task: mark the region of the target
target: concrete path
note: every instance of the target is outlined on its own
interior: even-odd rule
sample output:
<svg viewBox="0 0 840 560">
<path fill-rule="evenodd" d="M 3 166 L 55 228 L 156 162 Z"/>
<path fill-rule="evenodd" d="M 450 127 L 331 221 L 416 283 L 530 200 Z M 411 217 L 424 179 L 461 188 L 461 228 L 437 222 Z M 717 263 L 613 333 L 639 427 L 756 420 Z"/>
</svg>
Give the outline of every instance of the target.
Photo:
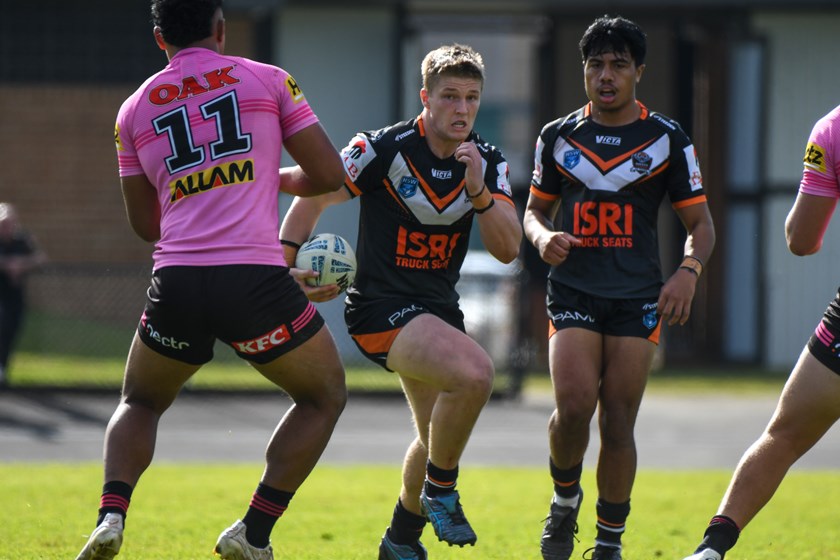
<svg viewBox="0 0 840 560">
<path fill-rule="evenodd" d="M 732 470 L 746 448 L 761 433 L 775 406 L 776 395 L 754 397 L 672 396 L 649 393 L 645 398 L 636 429 L 640 468 L 682 469 L 713 468 Z M 105 426 L 117 402 L 117 395 L 0 391 L 0 462 L 75 462 L 100 460 Z M 155 461 L 242 462 L 261 462 L 264 447 L 277 421 L 290 404 L 283 395 L 238 396 L 185 394 L 181 396 L 162 419 Z M 548 396 L 526 396 L 517 401 L 494 400 L 489 403 L 477 425 L 461 464 L 468 465 L 545 466 L 548 460 L 546 425 L 553 406 Z M 329 464 L 369 463 L 398 465 L 413 434 L 408 409 L 401 397 L 351 397 L 322 460 Z M 840 430 L 835 426 L 794 468 L 840 469 Z M 593 423 L 592 444 L 584 464 L 594 466 L 597 454 L 597 428 Z"/>
</svg>

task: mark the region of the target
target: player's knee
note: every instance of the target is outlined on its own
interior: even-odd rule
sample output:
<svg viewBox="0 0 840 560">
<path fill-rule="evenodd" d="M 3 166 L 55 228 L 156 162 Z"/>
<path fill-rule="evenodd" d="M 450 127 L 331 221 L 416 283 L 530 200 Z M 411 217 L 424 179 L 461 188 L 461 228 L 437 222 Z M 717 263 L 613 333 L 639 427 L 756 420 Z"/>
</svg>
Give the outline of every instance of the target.
<svg viewBox="0 0 840 560">
<path fill-rule="evenodd" d="M 597 393 L 588 391 L 584 389 L 565 391 L 555 394 L 556 410 L 555 415 L 559 423 L 566 425 L 572 425 L 580 423 L 584 423 L 588 426 L 595 412 L 597 404 Z"/>
<path fill-rule="evenodd" d="M 342 383 L 331 385 L 328 391 L 326 391 L 323 400 L 322 408 L 326 409 L 330 414 L 334 415 L 336 419 L 343 411 L 347 403 L 348 393 L 342 377 Z"/>
<path fill-rule="evenodd" d="M 588 431 L 591 420 L 595 412 L 595 407 L 586 399 L 562 399 L 558 400 L 554 415 L 552 417 L 552 422 L 559 430 L 584 430 Z"/>
<path fill-rule="evenodd" d="M 478 359 L 471 361 L 464 369 L 462 376 L 462 386 L 468 391 L 477 395 L 484 395 L 489 396 L 492 391 L 495 374 L 495 370 L 492 362 L 488 356 L 486 359 Z"/>
</svg>

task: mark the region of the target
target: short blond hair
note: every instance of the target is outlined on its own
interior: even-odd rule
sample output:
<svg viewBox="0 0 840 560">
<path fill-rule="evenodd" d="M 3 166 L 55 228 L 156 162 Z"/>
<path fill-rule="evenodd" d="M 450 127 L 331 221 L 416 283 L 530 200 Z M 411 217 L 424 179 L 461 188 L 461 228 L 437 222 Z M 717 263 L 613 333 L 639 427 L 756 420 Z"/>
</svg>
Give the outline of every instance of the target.
<svg viewBox="0 0 840 560">
<path fill-rule="evenodd" d="M 429 52 L 424 58 L 421 65 L 423 88 L 427 91 L 431 91 L 441 76 L 448 75 L 477 79 L 483 87 L 484 79 L 484 65 L 482 56 L 470 46 L 455 43 L 439 47 Z"/>
</svg>

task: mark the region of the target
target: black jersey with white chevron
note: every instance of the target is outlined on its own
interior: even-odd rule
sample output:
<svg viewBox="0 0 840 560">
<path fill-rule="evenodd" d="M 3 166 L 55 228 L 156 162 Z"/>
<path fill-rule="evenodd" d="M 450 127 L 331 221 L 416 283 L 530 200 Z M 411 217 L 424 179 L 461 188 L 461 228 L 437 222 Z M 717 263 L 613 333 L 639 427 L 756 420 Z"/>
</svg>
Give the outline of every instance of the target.
<svg viewBox="0 0 840 560">
<path fill-rule="evenodd" d="M 464 179 L 466 166 L 452 157 L 441 159 L 434 155 L 427 144 L 423 119 L 419 117 L 378 130 L 358 133 L 341 152 L 346 174 L 345 187 L 360 200 L 359 235 L 356 246 L 358 270 L 354 283 L 347 291 L 349 301 L 409 296 L 438 305 L 457 305 L 458 295 L 455 288 L 468 247 L 474 212 L 471 202 L 467 199 Z M 474 141 L 483 160 L 484 182 L 498 203 L 505 201 L 512 204 L 507 163 L 499 150 L 472 132 L 467 141 Z"/>
<path fill-rule="evenodd" d="M 675 209 L 706 201 L 699 165 L 694 147 L 677 122 L 658 113 L 650 112 L 640 102 L 641 116 L 631 124 L 615 127 L 601 126 L 591 119 L 589 105 L 546 125 L 541 132 L 537 143 L 531 189 L 532 195 L 547 201 L 559 200 L 561 204 L 558 227 L 582 239 L 583 247 L 573 247 L 565 263 L 553 267 L 548 275 L 551 279 L 592 295 L 610 298 L 633 298 L 656 297 L 662 285 L 657 222 L 659 207 L 666 194 Z"/>
</svg>

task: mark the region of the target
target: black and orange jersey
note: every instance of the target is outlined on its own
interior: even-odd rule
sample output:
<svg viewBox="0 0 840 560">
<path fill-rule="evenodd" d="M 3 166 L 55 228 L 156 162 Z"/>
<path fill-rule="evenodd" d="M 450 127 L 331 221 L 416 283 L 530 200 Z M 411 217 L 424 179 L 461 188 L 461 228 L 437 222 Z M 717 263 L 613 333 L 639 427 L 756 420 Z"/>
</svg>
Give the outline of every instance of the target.
<svg viewBox="0 0 840 560">
<path fill-rule="evenodd" d="M 452 157 L 441 159 L 434 155 L 426 143 L 423 119 L 419 117 L 379 130 L 358 133 L 341 152 L 346 174 L 345 187 L 360 200 L 359 235 L 356 248 L 358 270 L 354 283 L 347 291 L 349 302 L 394 297 L 416 297 L 431 304 L 457 305 L 458 295 L 455 288 L 467 250 L 474 213 L 473 206 L 466 196 L 464 175 L 466 166 Z M 473 131 L 467 140 L 475 142 L 482 157 L 485 184 L 498 202 L 512 203 L 507 163 L 499 150 L 484 141 Z"/>
<path fill-rule="evenodd" d="M 699 165 L 694 147 L 677 122 L 658 113 L 649 111 L 639 102 L 642 113 L 637 121 L 624 126 L 606 127 L 591 121 L 589 105 L 544 126 L 537 142 L 531 189 L 532 196 L 551 201 L 559 199 L 561 206 L 559 227 L 582 240 L 583 246 L 573 247 L 564 264 L 552 267 L 548 275 L 551 279 L 586 293 L 606 298 L 643 298 L 657 295 L 663 283 L 659 255 L 657 219 L 660 205 L 666 193 L 675 209 L 706 201 Z"/>
</svg>

